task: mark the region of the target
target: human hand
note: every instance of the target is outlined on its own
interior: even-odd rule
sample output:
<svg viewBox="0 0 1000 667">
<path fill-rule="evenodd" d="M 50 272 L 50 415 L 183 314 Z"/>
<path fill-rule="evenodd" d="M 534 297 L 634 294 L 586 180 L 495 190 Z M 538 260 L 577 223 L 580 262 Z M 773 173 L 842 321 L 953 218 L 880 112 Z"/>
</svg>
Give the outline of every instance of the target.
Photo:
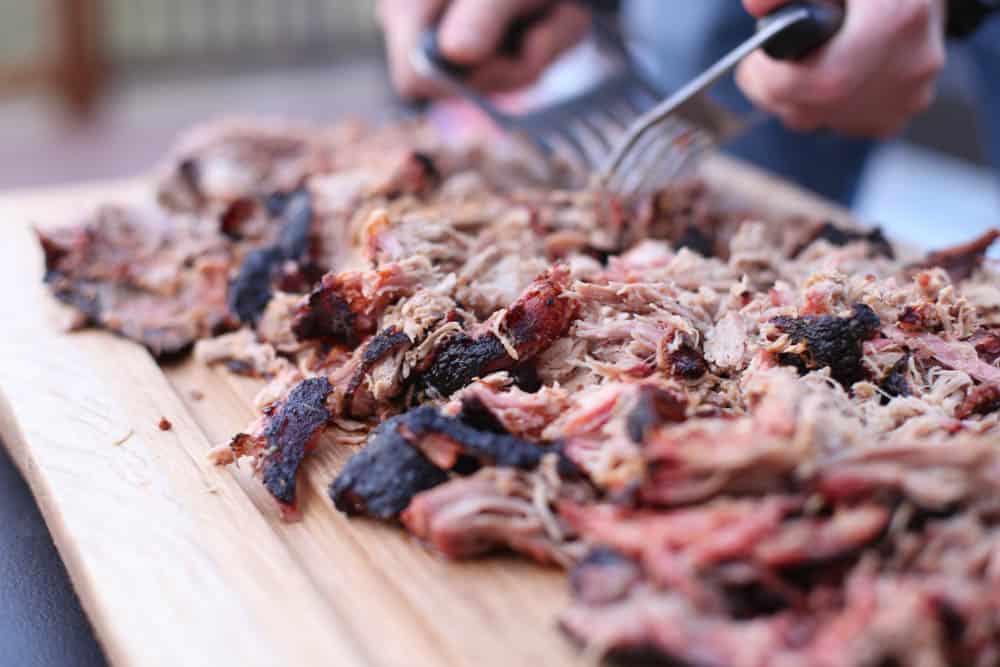
<svg viewBox="0 0 1000 667">
<path fill-rule="evenodd" d="M 737 81 L 744 93 L 758 106 L 777 115 L 788 128 L 799 132 L 827 128 L 847 135 L 883 138 L 897 134 L 910 118 L 928 107 L 934 98 L 936 81 L 945 64 L 945 31 L 947 12 L 945 0 L 846 0 L 846 16 L 843 28 L 822 51 L 801 62 L 778 62 L 760 52 L 751 54 L 737 70 Z M 789 0 L 743 0 L 747 10 L 759 18 L 787 4 Z"/>
<path fill-rule="evenodd" d="M 517 89 L 534 82 L 556 57 L 579 41 L 586 33 L 590 23 L 590 12 L 575 3 L 550 0 L 379 0 L 377 7 L 378 16 L 385 32 L 392 79 L 397 91 L 406 98 L 440 96 L 446 92 L 432 82 L 421 77 L 410 65 L 410 53 L 418 45 L 424 28 L 439 20 L 439 46 L 446 59 L 471 69 L 467 81 L 473 87 L 486 92 L 499 92 Z M 519 52 L 515 55 L 501 54 L 500 48 L 511 25 L 517 20 L 545 11 L 541 18 L 529 26 L 524 34 Z"/>
</svg>

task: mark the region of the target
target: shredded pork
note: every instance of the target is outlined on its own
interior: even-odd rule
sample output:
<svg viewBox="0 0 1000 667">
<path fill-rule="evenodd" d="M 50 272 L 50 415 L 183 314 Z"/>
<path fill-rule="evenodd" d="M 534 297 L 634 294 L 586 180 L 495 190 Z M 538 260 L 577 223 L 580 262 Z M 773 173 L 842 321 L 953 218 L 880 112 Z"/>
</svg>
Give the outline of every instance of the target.
<svg viewBox="0 0 1000 667">
<path fill-rule="evenodd" d="M 333 482 L 328 493 L 339 511 L 400 524 L 444 556 L 466 559 L 505 549 L 569 570 L 574 600 L 559 623 L 591 656 L 649 650 L 670 663 L 713 666 L 997 665 L 1000 658 L 1000 277 L 985 253 L 1000 231 L 906 264 L 883 235 L 817 221 L 765 224 L 723 201 L 702 183 L 684 184 L 629 205 L 595 188 L 571 193 L 530 187 L 519 168 L 477 149 L 447 146 L 426 126 L 297 128 L 237 122 L 198 131 L 183 143 L 157 183 L 160 205 L 155 211 L 105 207 L 80 226 L 40 232 L 50 289 L 78 312 L 78 324 L 106 327 L 167 356 L 195 346 L 198 359 L 269 380 L 256 401 L 260 417 L 212 455 L 222 465 L 247 456 L 287 516 L 295 516 L 299 471 L 315 448 L 363 445 Z"/>
</svg>

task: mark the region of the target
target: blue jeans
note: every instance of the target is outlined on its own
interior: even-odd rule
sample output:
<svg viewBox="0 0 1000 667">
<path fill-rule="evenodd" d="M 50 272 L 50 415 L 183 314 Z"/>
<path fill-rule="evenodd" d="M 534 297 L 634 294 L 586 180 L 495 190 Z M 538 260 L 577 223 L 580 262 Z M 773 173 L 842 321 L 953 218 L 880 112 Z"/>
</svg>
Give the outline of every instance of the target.
<svg viewBox="0 0 1000 667">
<path fill-rule="evenodd" d="M 626 19 L 631 29 L 648 48 L 647 60 L 653 73 L 668 87 L 673 88 L 706 68 L 752 33 L 755 21 L 744 11 L 739 0 L 701 0 L 697 3 L 669 3 L 662 0 L 633 0 L 626 10 Z M 777 120 L 772 119 L 724 149 L 730 153 L 761 166 L 837 202 L 851 205 L 867 158 L 877 143 L 867 140 L 852 139 L 825 132 L 798 134 L 785 130 Z M 979 72 L 981 119 L 990 132 L 994 165 L 1000 168 L 1000 17 L 996 17 L 966 45 Z M 731 76 L 716 85 L 711 93 L 720 101 L 735 110 L 750 110 L 750 105 Z"/>
</svg>

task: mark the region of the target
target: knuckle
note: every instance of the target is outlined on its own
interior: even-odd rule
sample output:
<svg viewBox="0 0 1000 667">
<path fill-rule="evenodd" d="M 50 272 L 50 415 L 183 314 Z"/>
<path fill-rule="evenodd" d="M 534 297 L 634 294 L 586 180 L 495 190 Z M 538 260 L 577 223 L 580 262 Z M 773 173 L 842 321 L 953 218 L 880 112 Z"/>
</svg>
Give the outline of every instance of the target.
<svg viewBox="0 0 1000 667">
<path fill-rule="evenodd" d="M 910 31 L 924 28 L 932 19 L 934 15 L 934 0 L 909 0 L 901 3 L 897 10 L 890 15 L 891 28 L 901 31 Z"/>
</svg>

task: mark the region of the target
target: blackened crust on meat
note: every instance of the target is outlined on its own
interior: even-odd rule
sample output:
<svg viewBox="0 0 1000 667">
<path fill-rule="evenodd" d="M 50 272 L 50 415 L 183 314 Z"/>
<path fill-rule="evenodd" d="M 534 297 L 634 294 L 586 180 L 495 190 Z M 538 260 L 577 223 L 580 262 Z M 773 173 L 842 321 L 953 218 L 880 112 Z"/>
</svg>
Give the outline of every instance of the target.
<svg viewBox="0 0 1000 667">
<path fill-rule="evenodd" d="M 911 394 L 909 384 L 907 378 L 907 370 L 909 361 L 909 357 L 904 354 L 893 366 L 883 379 L 879 385 L 881 390 L 890 397 L 908 396 Z M 889 401 L 883 398 L 883 404 Z"/>
<path fill-rule="evenodd" d="M 435 353 L 430 366 L 422 376 L 423 384 L 432 388 L 444 396 L 448 396 L 467 385 L 475 379 L 496 371 L 509 369 L 514 366 L 514 361 L 507 353 L 499 339 L 490 332 L 474 338 L 462 332 L 450 337 L 441 344 Z"/>
<path fill-rule="evenodd" d="M 617 551 L 606 547 L 598 547 L 591 550 L 574 568 L 570 574 L 570 585 L 575 599 L 586 604 L 596 605 L 605 604 L 623 599 L 628 593 L 631 587 L 641 579 L 641 570 L 637 564 Z"/>
<path fill-rule="evenodd" d="M 236 277 L 230 284 L 228 300 L 230 310 L 243 322 L 255 324 L 263 313 L 273 294 L 273 283 L 279 277 L 284 266 L 288 262 L 307 263 L 310 239 L 310 229 L 313 216 L 310 197 L 307 191 L 299 191 L 291 195 L 283 213 L 285 222 L 274 245 L 253 250 L 246 257 Z"/>
<path fill-rule="evenodd" d="M 346 299 L 335 290 L 320 285 L 308 297 L 305 304 L 301 305 L 293 318 L 291 329 L 298 340 L 307 340 L 327 338 L 343 342 L 349 345 L 357 345 L 358 335 L 356 330 L 357 318 Z"/>
<path fill-rule="evenodd" d="M 401 347 L 411 343 L 410 338 L 404 333 L 393 326 L 386 328 L 374 337 L 367 345 L 362 356 L 362 364 L 367 368 L 369 368 L 386 356 Z"/>
<path fill-rule="evenodd" d="M 405 440 L 399 432 L 400 422 L 407 417 L 403 415 L 386 421 L 374 431 L 365 448 L 351 458 L 330 487 L 329 494 L 336 508 L 347 515 L 361 515 L 383 520 L 394 520 L 410 503 L 414 496 L 447 481 L 449 475 L 435 466 Z"/>
<path fill-rule="evenodd" d="M 462 399 L 461 410 L 457 416 L 459 421 L 477 430 L 499 434 L 508 434 L 509 432 L 491 410 L 477 396 L 467 396 Z"/>
<path fill-rule="evenodd" d="M 230 284 L 228 296 L 229 310 L 242 321 L 255 324 L 264 311 L 273 294 L 272 285 L 272 274 L 282 262 L 281 254 L 276 247 L 267 247 L 254 250 L 248 253 L 236 277 Z"/>
<path fill-rule="evenodd" d="M 282 503 L 293 504 L 295 500 L 295 476 L 310 444 L 327 422 L 330 415 L 325 402 L 332 390 L 329 380 L 324 377 L 305 379 L 291 391 L 283 404 L 269 419 L 264 432 L 267 444 L 267 452 L 263 464 L 263 481 L 270 493 Z"/>
<path fill-rule="evenodd" d="M 878 227 L 866 232 L 850 229 L 844 229 L 831 222 L 825 222 L 815 233 L 811 238 L 796 249 L 792 254 L 793 259 L 799 255 L 813 243 L 819 240 L 823 240 L 835 246 L 844 246 L 852 242 L 865 241 L 870 245 L 870 256 L 883 256 L 889 259 L 895 259 L 895 253 L 891 244 L 884 235 L 882 229 Z"/>
<path fill-rule="evenodd" d="M 669 354 L 670 371 L 674 376 L 689 380 L 695 380 L 700 378 L 707 372 L 708 368 L 707 364 L 702 354 L 696 348 L 686 345 L 684 345 L 677 350 Z"/>
<path fill-rule="evenodd" d="M 419 196 L 426 196 L 441 182 L 441 174 L 431 156 L 425 153 L 417 151 L 411 151 L 390 180 L 390 185 L 385 194 L 391 199 L 405 194 Z"/>
<path fill-rule="evenodd" d="M 284 224 L 279 232 L 276 245 L 285 261 L 304 261 L 309 251 L 310 233 L 313 217 L 313 208 L 309 193 L 303 189 L 291 194 L 282 214 Z"/>
<path fill-rule="evenodd" d="M 678 250 L 686 248 L 704 257 L 712 257 L 715 255 L 714 248 L 714 239 L 703 231 L 702 229 L 694 225 L 689 225 L 674 244 L 674 247 Z"/>
<path fill-rule="evenodd" d="M 855 304 L 852 316 L 843 318 L 832 316 L 808 316 L 797 318 L 781 317 L 773 318 L 772 323 L 781 331 L 788 334 L 793 343 L 805 342 L 807 350 L 803 355 L 785 353 L 779 356 L 780 364 L 796 366 L 800 372 L 826 367 L 830 368 L 831 376 L 846 388 L 865 378 L 865 372 L 862 363 L 863 352 L 862 343 L 874 337 L 879 330 L 881 324 L 878 315 L 866 304 Z"/>
<path fill-rule="evenodd" d="M 475 429 L 459 419 L 442 415 L 437 408 L 428 405 L 416 408 L 406 413 L 402 423 L 417 442 L 423 436 L 432 434 L 446 437 L 459 446 L 463 454 L 473 457 L 483 464 L 532 470 L 537 467 L 543 456 L 549 450 L 511 435 Z"/>
<path fill-rule="evenodd" d="M 344 393 L 344 399 L 343 403 L 345 416 L 349 418 L 354 416 L 352 409 L 354 395 L 367 375 L 377 363 L 390 354 L 411 344 L 410 338 L 395 327 L 388 327 L 371 339 L 365 347 L 360 364 L 352 376 Z"/>
<path fill-rule="evenodd" d="M 969 278 L 982 264 L 985 254 L 989 248 L 1000 236 L 1000 229 L 991 229 L 976 239 L 967 243 L 930 253 L 923 262 L 919 264 L 914 268 L 929 268 L 938 267 L 943 268 L 954 282 L 960 282 Z"/>
<path fill-rule="evenodd" d="M 681 422 L 685 420 L 686 415 L 687 399 L 683 396 L 679 396 L 660 387 L 644 386 L 639 388 L 639 395 L 637 403 L 626 418 L 626 427 L 630 439 L 637 444 L 642 444 L 650 432 L 664 423 Z"/>
</svg>

